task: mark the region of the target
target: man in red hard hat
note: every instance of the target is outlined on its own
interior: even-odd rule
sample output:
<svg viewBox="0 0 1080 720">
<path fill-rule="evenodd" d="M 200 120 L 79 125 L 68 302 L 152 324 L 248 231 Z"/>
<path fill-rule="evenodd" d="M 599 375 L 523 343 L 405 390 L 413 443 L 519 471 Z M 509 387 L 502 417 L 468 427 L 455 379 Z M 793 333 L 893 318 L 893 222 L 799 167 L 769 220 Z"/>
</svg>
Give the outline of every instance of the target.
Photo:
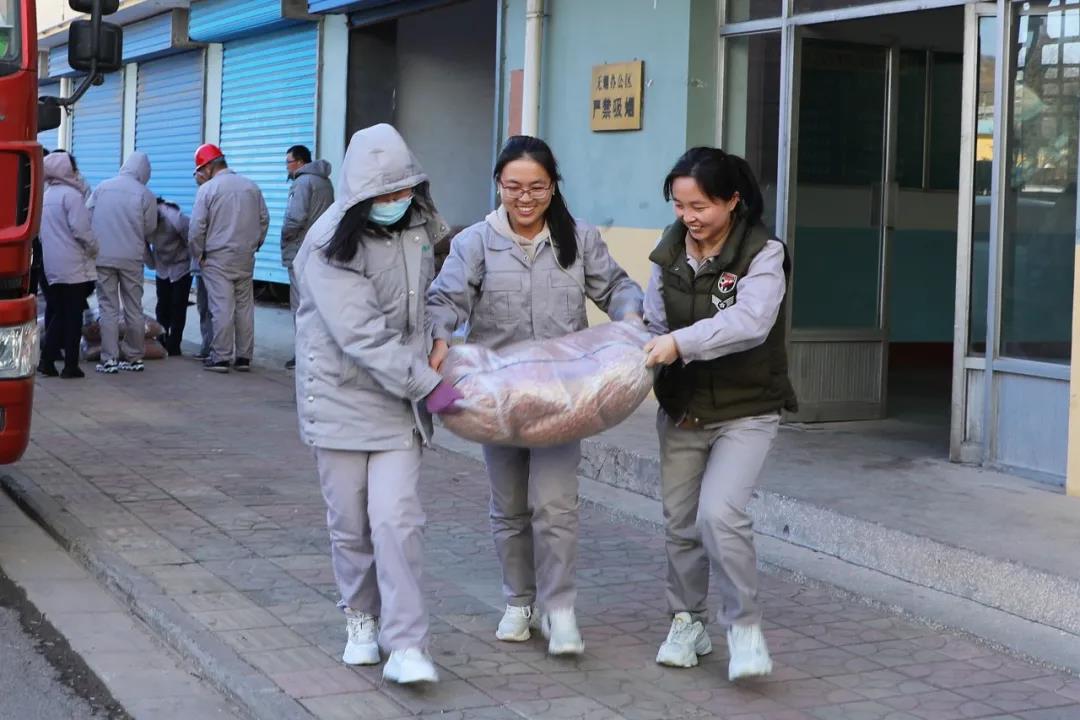
<svg viewBox="0 0 1080 720">
<path fill-rule="evenodd" d="M 210 357 L 204 359 L 204 368 L 214 372 L 228 372 L 231 367 L 239 371 L 249 371 L 254 350 L 254 317 L 253 276 L 255 257 L 265 238 L 269 224 L 269 214 L 261 191 L 254 182 L 230 169 L 220 148 L 211 144 L 203 144 L 195 152 L 195 177 L 199 185 L 189 227 L 189 248 L 200 269 L 200 282 L 205 282 L 213 334 Z"/>
</svg>

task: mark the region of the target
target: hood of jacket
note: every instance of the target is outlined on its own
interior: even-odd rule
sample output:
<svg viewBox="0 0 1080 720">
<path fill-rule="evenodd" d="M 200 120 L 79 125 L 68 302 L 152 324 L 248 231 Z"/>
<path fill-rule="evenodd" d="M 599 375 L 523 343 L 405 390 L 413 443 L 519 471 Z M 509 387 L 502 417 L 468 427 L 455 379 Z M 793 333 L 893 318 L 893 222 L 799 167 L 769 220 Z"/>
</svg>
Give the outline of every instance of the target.
<svg viewBox="0 0 1080 720">
<path fill-rule="evenodd" d="M 120 174 L 130 176 L 145 186 L 151 177 L 151 167 L 149 158 L 144 152 L 136 151 L 130 154 L 120 169 Z"/>
<path fill-rule="evenodd" d="M 429 179 L 397 130 L 387 124 L 380 124 L 359 131 L 351 138 L 344 160 L 344 167 L 337 195 L 342 212 L 370 198 L 412 187 Z"/>
<path fill-rule="evenodd" d="M 54 152 L 43 158 L 45 178 L 47 183 L 62 184 L 69 186 L 82 193 L 86 190 L 81 178 L 72 167 L 71 156 L 65 152 Z"/>
<path fill-rule="evenodd" d="M 318 159 L 304 165 L 295 173 L 296 178 L 302 175 L 311 175 L 327 179 L 329 179 L 332 169 L 331 164 L 327 161 L 322 159 Z"/>
</svg>

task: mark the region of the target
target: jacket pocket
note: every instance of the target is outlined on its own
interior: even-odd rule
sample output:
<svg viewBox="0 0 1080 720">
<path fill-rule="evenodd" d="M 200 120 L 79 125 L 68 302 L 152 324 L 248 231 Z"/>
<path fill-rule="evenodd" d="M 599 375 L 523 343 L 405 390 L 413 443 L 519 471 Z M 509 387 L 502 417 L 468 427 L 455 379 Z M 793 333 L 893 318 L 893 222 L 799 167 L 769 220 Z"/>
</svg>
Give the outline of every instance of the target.
<svg viewBox="0 0 1080 720">
<path fill-rule="evenodd" d="M 586 297 L 583 289 L 584 283 L 583 278 L 579 280 L 575 273 L 577 267 L 571 267 L 567 272 L 560 269 L 553 270 L 549 275 L 549 283 L 551 295 L 550 306 L 553 312 L 559 313 L 572 323 L 576 330 L 586 322 Z"/>
<path fill-rule="evenodd" d="M 507 271 L 490 271 L 485 274 L 476 311 L 481 318 L 500 323 L 505 323 L 514 321 L 512 308 L 516 306 L 520 307 L 522 300 L 522 279 L 519 273 Z"/>
</svg>

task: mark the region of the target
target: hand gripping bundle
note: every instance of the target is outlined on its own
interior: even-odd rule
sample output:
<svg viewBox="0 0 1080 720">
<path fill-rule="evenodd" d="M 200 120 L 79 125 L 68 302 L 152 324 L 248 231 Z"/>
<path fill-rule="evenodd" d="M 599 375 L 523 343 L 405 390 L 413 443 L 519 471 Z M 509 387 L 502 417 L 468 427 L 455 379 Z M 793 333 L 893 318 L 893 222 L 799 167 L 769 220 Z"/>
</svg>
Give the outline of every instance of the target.
<svg viewBox="0 0 1080 720">
<path fill-rule="evenodd" d="M 579 440 L 611 428 L 623 421 L 643 402 L 652 387 L 653 373 L 645 367 L 646 354 L 642 348 L 650 337 L 642 325 L 614 321 L 554 339 L 516 343 L 497 351 L 471 344 L 453 346 L 442 368 L 444 379 L 454 385 L 465 399 L 459 403 L 460 413 L 442 416 L 444 425 L 458 436 L 481 443 L 533 447 L 544 447 Z"/>
</svg>

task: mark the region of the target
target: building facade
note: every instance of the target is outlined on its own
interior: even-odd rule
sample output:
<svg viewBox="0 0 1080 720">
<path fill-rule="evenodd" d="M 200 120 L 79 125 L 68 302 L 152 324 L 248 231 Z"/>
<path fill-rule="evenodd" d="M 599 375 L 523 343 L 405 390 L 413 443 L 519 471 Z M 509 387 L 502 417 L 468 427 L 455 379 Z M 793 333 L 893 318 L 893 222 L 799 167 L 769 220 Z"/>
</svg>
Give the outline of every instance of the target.
<svg viewBox="0 0 1080 720">
<path fill-rule="evenodd" d="M 1080 397 L 1070 382 L 1077 323 L 1077 167 L 1080 148 L 1080 4 L 1049 2 L 782 0 L 199 0 L 195 2 L 124 3 L 126 69 L 90 92 L 51 142 L 73 149 L 91 183 L 114 172 L 126 151 L 146 148 L 155 164 L 151 187 L 190 206 L 190 152 L 199 141 L 219 142 L 237 170 L 255 178 L 266 192 L 275 225 L 258 264 L 259 279 L 282 281 L 275 236 L 287 191 L 282 161 L 286 147 L 301 141 L 338 167 L 350 132 L 378 121 L 396 123 L 431 174 L 434 197 L 452 226 L 478 221 L 494 203 L 490 171 L 498 147 L 509 135 L 534 126 L 558 153 L 571 211 L 603 229 L 612 251 L 640 282 L 648 278 L 648 252 L 673 214 L 660 193 L 663 177 L 689 145 L 717 145 L 748 158 L 762 185 L 769 223 L 790 249 L 795 265 L 789 303 L 791 368 L 802 408 L 790 422 L 865 422 L 882 431 L 914 427 L 928 453 L 1012 470 L 1080 492 Z M 39 28 L 50 54 L 48 82 L 72 83 L 60 44 L 65 19 Z M 641 85 L 621 98 L 610 93 L 624 77 L 607 66 L 641 62 Z M 637 128 L 606 131 L 596 126 L 625 117 L 629 99 Z"/>
</svg>

